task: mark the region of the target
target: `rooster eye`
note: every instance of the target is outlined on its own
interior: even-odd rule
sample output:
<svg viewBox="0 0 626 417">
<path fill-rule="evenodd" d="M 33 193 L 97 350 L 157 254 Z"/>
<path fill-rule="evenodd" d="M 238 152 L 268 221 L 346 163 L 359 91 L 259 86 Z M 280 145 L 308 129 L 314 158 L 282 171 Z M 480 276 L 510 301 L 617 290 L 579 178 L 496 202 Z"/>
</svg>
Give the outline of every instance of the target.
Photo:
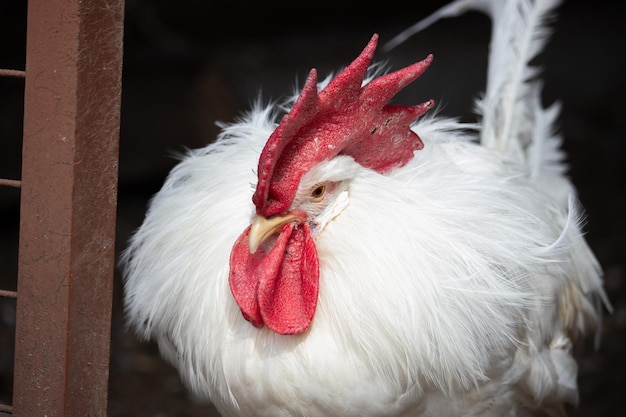
<svg viewBox="0 0 626 417">
<path fill-rule="evenodd" d="M 325 196 L 326 192 L 326 185 L 324 184 L 318 184 L 312 189 L 311 193 L 311 197 L 317 200 L 321 199 Z"/>
</svg>

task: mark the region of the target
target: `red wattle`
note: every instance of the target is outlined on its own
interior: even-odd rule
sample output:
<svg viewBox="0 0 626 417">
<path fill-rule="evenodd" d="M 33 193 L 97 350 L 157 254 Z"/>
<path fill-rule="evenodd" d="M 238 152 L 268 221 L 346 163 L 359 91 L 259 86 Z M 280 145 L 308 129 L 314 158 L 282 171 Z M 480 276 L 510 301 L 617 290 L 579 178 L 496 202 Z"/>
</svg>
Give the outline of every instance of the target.
<svg viewBox="0 0 626 417">
<path fill-rule="evenodd" d="M 272 330 L 280 334 L 297 334 L 306 330 L 311 324 L 316 307 L 319 288 L 319 265 L 316 249 L 308 224 L 292 222 L 285 224 L 270 250 L 266 253 L 261 247 L 255 254 L 250 254 L 248 243 L 249 227 L 245 230 L 236 242 L 231 253 L 229 282 L 232 293 L 245 318 L 257 327 L 266 325 Z"/>
</svg>

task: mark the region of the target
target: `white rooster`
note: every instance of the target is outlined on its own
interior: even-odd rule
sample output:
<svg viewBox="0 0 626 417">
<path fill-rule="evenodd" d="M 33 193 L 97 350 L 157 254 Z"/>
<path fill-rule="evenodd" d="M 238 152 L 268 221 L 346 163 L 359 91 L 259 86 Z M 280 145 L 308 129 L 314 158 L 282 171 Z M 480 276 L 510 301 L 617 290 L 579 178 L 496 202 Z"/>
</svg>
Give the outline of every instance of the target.
<svg viewBox="0 0 626 417">
<path fill-rule="evenodd" d="M 559 137 L 553 133 L 559 106 L 542 108 L 536 70 L 528 65 L 547 41 L 545 18 L 559 2 L 551 0 L 467 0 L 450 3 L 425 23 L 475 7 L 488 13 L 493 20 L 487 90 L 477 103 L 480 122 L 469 125 L 434 114 L 432 100 L 413 107 L 388 104 L 393 96 L 427 69 L 432 57 L 395 72 L 373 75 L 371 62 L 379 39 L 375 34 L 360 55 L 336 77 L 319 82 L 313 69 L 301 91 L 284 109 L 279 106 L 255 107 L 235 124 L 225 126 L 215 143 L 187 153 L 172 171 L 162 189 L 153 198 L 143 225 L 136 231 L 122 257 L 126 312 L 130 324 L 140 337 L 157 341 L 162 355 L 177 368 L 190 390 L 212 402 L 223 416 L 336 416 L 562 416 L 567 403 L 577 404 L 577 367 L 571 351 L 574 340 L 597 325 L 604 297 L 600 268 L 581 233 L 581 211 L 565 171 Z"/>
</svg>

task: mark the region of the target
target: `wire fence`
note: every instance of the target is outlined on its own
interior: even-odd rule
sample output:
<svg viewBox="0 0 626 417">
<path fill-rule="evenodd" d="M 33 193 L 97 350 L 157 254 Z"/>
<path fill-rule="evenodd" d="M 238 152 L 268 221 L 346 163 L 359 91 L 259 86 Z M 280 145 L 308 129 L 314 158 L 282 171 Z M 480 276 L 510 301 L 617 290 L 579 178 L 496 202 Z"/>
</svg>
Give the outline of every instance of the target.
<svg viewBox="0 0 626 417">
<path fill-rule="evenodd" d="M 2 369 L 5 373 L 14 371 L 11 367 L 14 356 L 13 352 L 15 335 L 15 316 L 17 293 L 15 288 L 17 276 L 8 276 L 16 273 L 5 267 L 2 271 L 2 287 L 0 287 L 0 301 L 2 308 L 0 312 L 2 315 L 2 350 L 1 350 L 3 365 Z M 8 400 L 12 393 L 12 387 L 7 385 L 12 385 L 13 378 L 12 375 L 4 375 L 2 390 L 4 391 L 0 397 L 0 412 L 12 414 L 13 408 L 10 404 L 2 403 Z M 4 178 L 0 177 L 0 191 L 3 195 L 3 201 L 10 201 L 7 205 L 19 204 L 19 195 L 13 200 L 4 196 L 7 192 L 6 188 L 11 188 L 19 190 L 21 187 L 21 180 L 13 178 Z M 23 92 L 23 80 L 26 74 L 24 70 L 6 69 L 0 68 L 0 77 L 20 79 Z M 5 146 L 8 141 L 17 142 L 21 142 L 21 138 L 17 137 L 6 137 L 2 139 Z M 19 219 L 12 218 L 7 221 L 15 221 L 19 222 Z M 7 172 L 3 170 L 0 175 L 7 175 Z M 11 155 L 11 157 L 20 157 L 20 155 Z M 6 153 L 6 148 L 1 150 Z M 15 104 L 20 105 L 21 101 Z M 17 259 L 13 262 L 17 263 Z"/>
</svg>

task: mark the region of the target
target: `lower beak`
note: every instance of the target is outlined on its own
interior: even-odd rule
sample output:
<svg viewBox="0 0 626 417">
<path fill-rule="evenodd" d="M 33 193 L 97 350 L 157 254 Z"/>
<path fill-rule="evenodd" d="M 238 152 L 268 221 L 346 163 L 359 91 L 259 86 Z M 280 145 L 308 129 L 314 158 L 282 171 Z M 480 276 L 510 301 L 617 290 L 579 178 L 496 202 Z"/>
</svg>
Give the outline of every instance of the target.
<svg viewBox="0 0 626 417">
<path fill-rule="evenodd" d="M 279 232 L 282 226 L 287 223 L 294 220 L 299 220 L 298 216 L 291 214 L 283 216 L 272 216 L 270 219 L 256 214 L 251 224 L 249 235 L 249 249 L 251 254 L 254 254 L 262 243 L 266 241 L 271 236 Z"/>
</svg>

